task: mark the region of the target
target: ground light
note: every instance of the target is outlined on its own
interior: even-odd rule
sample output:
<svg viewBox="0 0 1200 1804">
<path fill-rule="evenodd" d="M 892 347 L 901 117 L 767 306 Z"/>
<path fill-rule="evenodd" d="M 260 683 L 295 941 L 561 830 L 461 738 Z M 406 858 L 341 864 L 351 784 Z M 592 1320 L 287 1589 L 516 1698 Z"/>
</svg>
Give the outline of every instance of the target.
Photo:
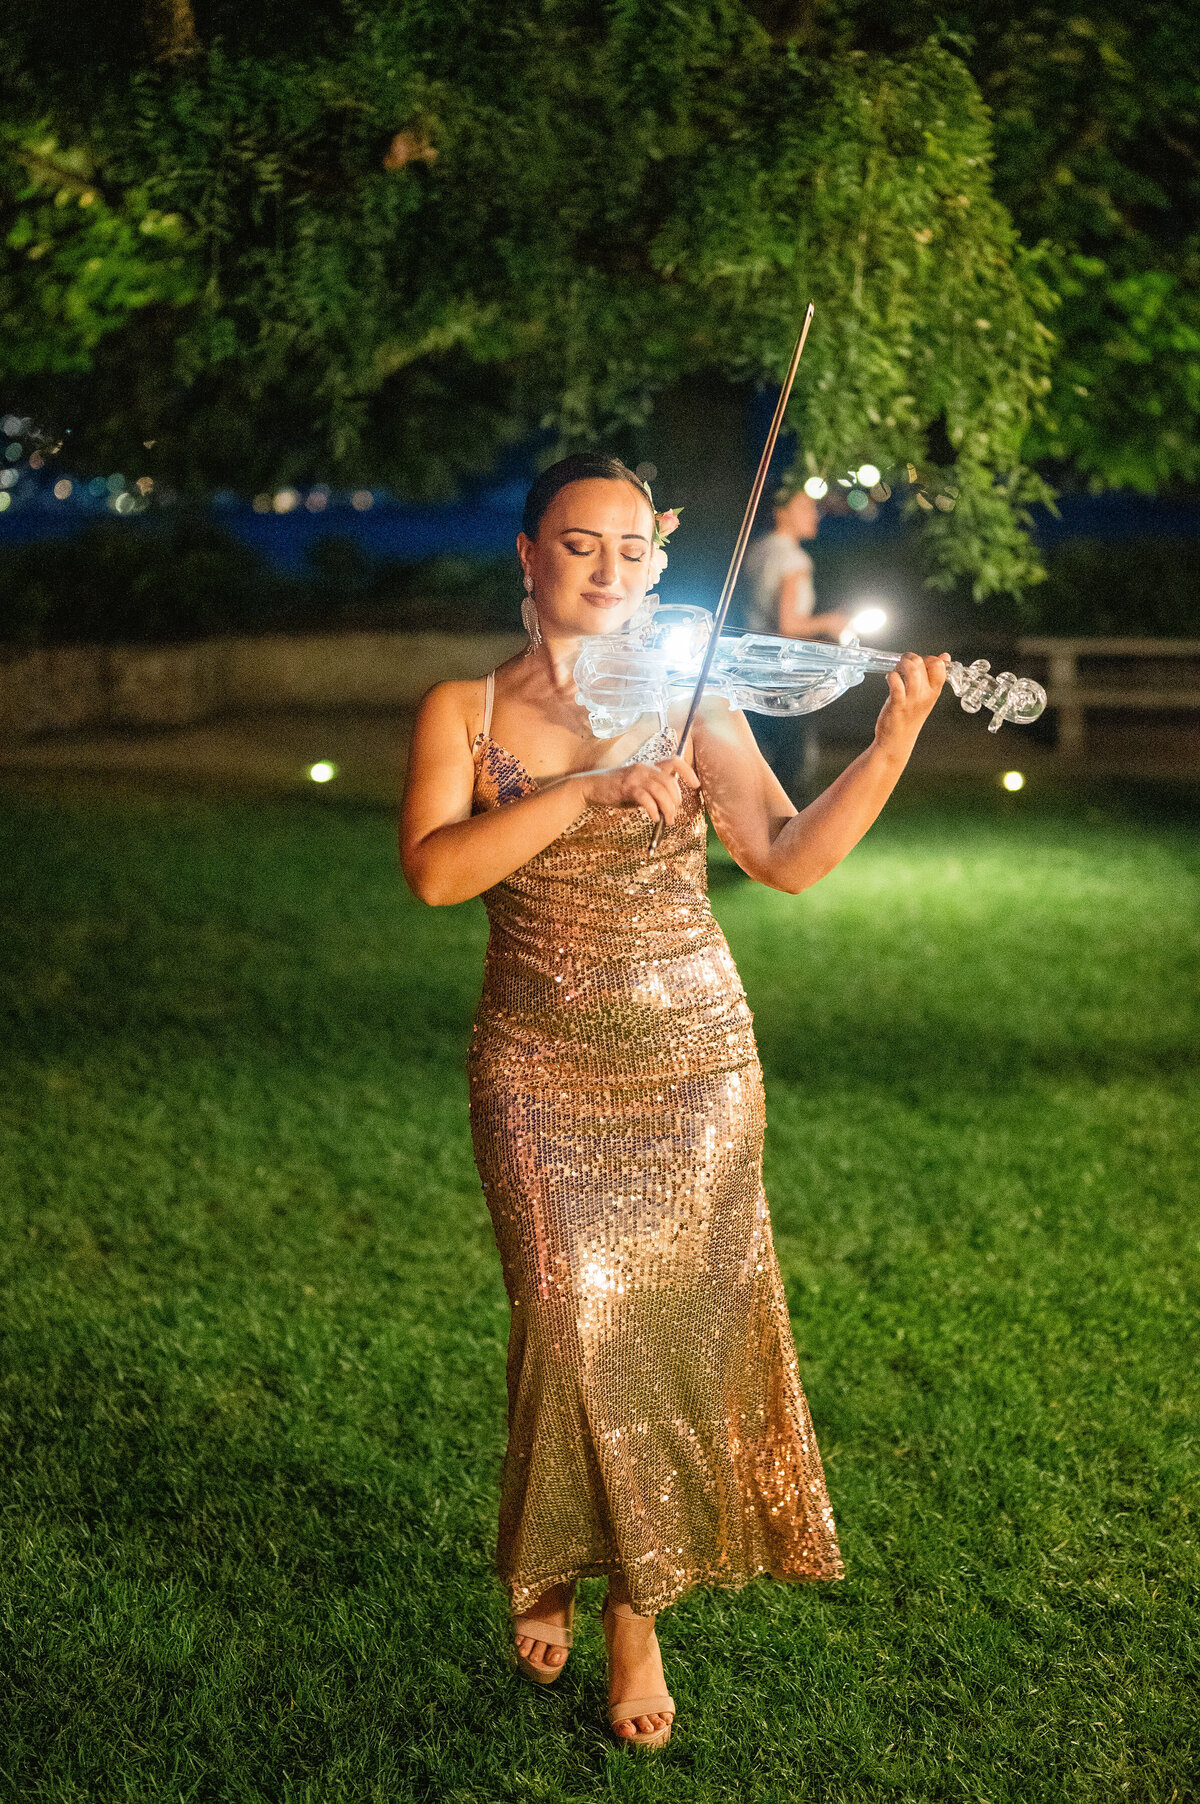
<svg viewBox="0 0 1200 1804">
<path fill-rule="evenodd" d="M 312 781 L 323 784 L 333 780 L 337 774 L 337 767 L 334 763 L 327 761 L 317 761 L 309 767 L 308 774 Z"/>
<path fill-rule="evenodd" d="M 1004 773 L 1000 779 L 1001 785 L 1006 791 L 1015 792 L 1023 788 L 1026 780 L 1024 774 L 1018 771 L 1012 770 Z"/>
</svg>

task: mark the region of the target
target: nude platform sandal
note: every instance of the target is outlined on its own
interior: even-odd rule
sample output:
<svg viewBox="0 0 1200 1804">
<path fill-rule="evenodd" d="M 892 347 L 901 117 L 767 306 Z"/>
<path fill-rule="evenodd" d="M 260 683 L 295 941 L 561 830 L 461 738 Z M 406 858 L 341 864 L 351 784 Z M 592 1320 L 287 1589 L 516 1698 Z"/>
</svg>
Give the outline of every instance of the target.
<svg viewBox="0 0 1200 1804">
<path fill-rule="evenodd" d="M 566 1627 L 527 1616 L 512 1618 L 513 1633 L 555 1646 L 561 1646 L 570 1649 L 573 1644 L 573 1628 L 575 1597 L 573 1592 L 568 1605 Z M 565 1668 L 566 1660 L 556 1667 L 547 1667 L 531 1661 L 514 1647 L 514 1656 L 519 1671 L 534 1684 L 544 1685 L 553 1683 Z"/>
<path fill-rule="evenodd" d="M 664 1693 L 622 1700 L 609 1706 L 608 1712 L 610 1724 L 614 1731 L 618 1723 L 642 1716 L 669 1712 L 674 1716 L 676 1709 L 674 1698 Z M 669 1723 L 660 1730 L 649 1732 L 638 1731 L 631 1737 L 613 1736 L 619 1745 L 644 1752 L 664 1747 L 670 1739 L 673 1725 Z M 609 1615 L 632 1617 L 638 1615 L 629 1604 L 619 1604 L 606 1597 L 602 1613 L 602 1620 L 611 1665 L 613 1631 Z"/>
</svg>

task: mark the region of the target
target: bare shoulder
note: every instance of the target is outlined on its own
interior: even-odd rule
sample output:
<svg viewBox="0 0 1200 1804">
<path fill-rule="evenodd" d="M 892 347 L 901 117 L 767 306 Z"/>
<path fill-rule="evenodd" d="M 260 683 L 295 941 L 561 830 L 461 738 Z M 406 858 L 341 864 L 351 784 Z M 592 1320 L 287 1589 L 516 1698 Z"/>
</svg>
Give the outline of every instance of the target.
<svg viewBox="0 0 1200 1804">
<path fill-rule="evenodd" d="M 423 735 L 435 736 L 440 739 L 461 735 L 468 747 L 482 726 L 485 703 L 485 677 L 475 679 L 443 681 L 432 686 L 423 697 L 417 712 L 417 730 Z"/>
</svg>

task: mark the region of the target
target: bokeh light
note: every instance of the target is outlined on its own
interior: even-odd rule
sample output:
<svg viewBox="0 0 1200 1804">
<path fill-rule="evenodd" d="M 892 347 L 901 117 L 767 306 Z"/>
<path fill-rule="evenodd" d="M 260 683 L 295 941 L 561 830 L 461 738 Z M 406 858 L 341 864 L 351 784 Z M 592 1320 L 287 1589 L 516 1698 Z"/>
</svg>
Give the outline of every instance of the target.
<svg viewBox="0 0 1200 1804">
<path fill-rule="evenodd" d="M 106 486 L 110 495 L 117 495 L 125 489 L 125 480 L 122 473 L 114 473 L 107 478 Z"/>
<path fill-rule="evenodd" d="M 847 504 L 854 512 L 861 512 L 869 506 L 869 498 L 866 492 L 861 488 L 852 488 L 846 498 Z"/>
<path fill-rule="evenodd" d="M 6 511 L 10 505 L 12 498 L 11 494 L 7 489 L 0 492 L 0 513 Z"/>
<path fill-rule="evenodd" d="M 308 774 L 311 780 L 317 783 L 324 784 L 334 779 L 337 774 L 337 765 L 324 759 L 316 762 L 309 767 Z"/>
<path fill-rule="evenodd" d="M 0 490 L 6 490 L 14 486 L 18 480 L 18 473 L 10 469 L 0 469 Z"/>
<path fill-rule="evenodd" d="M 273 507 L 275 512 L 282 515 L 291 511 L 299 504 L 300 498 L 297 492 L 289 487 L 275 493 L 273 499 Z"/>
<path fill-rule="evenodd" d="M 821 476 L 811 476 L 804 484 L 804 493 L 814 500 L 821 500 L 828 493 L 828 482 Z"/>
<path fill-rule="evenodd" d="M 363 511 L 370 508 L 373 504 L 374 497 L 369 490 L 358 490 L 351 495 L 351 504 L 357 511 Z"/>
<path fill-rule="evenodd" d="M 854 613 L 850 625 L 858 633 L 872 633 L 880 631 L 887 621 L 887 612 L 881 606 L 871 603 L 862 606 Z"/>
<path fill-rule="evenodd" d="M 306 498 L 305 505 L 308 511 L 313 512 L 322 511 L 327 505 L 329 498 L 329 491 L 324 488 L 314 488 Z"/>
<path fill-rule="evenodd" d="M 1011 770 L 1004 773 L 1000 779 L 1002 787 L 1009 792 L 1016 792 L 1024 788 L 1026 780 L 1024 774 L 1015 770 Z"/>
<path fill-rule="evenodd" d="M 73 491 L 73 484 L 71 480 L 66 478 L 61 478 L 54 484 L 53 493 L 56 499 L 63 500 L 69 498 Z"/>
<path fill-rule="evenodd" d="M 272 498 L 269 494 L 261 493 L 253 498 L 252 508 L 256 513 L 265 514 L 272 512 Z"/>
<path fill-rule="evenodd" d="M 880 482 L 881 473 L 877 466 L 870 463 L 866 463 L 856 471 L 857 481 L 864 489 L 868 490 Z"/>
</svg>

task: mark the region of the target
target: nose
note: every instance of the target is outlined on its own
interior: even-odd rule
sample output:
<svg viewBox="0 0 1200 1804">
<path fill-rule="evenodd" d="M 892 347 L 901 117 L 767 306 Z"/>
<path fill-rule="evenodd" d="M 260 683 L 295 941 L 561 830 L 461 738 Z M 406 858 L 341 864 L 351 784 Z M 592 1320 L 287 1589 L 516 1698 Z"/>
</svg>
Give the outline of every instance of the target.
<svg viewBox="0 0 1200 1804">
<path fill-rule="evenodd" d="M 614 548 L 601 542 L 597 549 L 597 559 L 593 577 L 597 587 L 608 588 L 615 584 L 616 572 L 616 556 Z"/>
</svg>

